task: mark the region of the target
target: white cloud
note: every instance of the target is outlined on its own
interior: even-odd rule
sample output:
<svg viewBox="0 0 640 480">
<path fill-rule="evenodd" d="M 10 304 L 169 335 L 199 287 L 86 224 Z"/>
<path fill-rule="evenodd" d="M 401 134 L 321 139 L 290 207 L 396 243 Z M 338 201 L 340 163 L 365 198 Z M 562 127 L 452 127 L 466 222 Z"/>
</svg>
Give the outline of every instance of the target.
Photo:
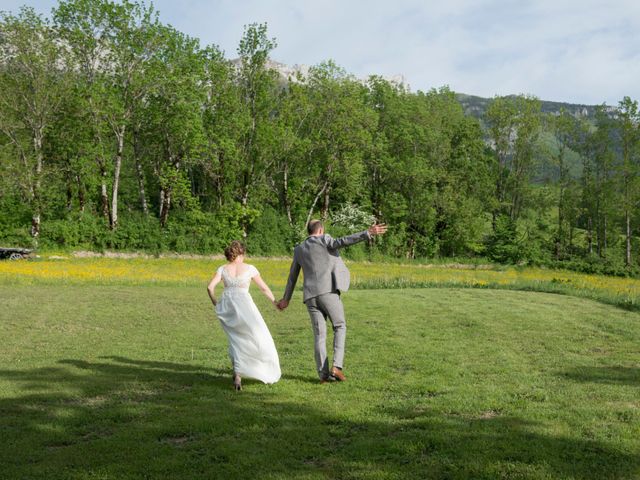
<svg viewBox="0 0 640 480">
<path fill-rule="evenodd" d="M 245 24 L 255 22 L 268 22 L 270 35 L 277 38 L 278 47 L 273 54 L 274 59 L 281 62 L 315 64 L 331 58 L 356 76 L 403 74 L 413 89 L 427 89 L 447 84 L 457 91 L 485 96 L 514 93 L 530 93 L 544 99 L 589 103 L 616 103 L 625 95 L 640 99 L 640 3 L 635 0 L 539 0 L 527 2 L 516 0 L 441 0 L 437 1 L 403 0 L 230 0 L 157 0 L 153 2 L 160 11 L 162 20 L 191 35 L 200 38 L 203 44 L 214 43 L 220 45 L 229 57 L 233 57 Z M 30 1 L 39 11 L 48 12 L 55 2 L 47 0 Z M 3 0 L 1 9 L 15 10 L 21 1 Z"/>
</svg>

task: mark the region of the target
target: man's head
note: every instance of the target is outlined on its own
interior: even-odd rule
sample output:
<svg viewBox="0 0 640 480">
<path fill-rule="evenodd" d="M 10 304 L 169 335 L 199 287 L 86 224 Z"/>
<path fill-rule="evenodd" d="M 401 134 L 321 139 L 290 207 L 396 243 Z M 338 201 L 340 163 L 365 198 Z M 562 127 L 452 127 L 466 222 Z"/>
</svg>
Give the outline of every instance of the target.
<svg viewBox="0 0 640 480">
<path fill-rule="evenodd" d="M 312 236 L 315 235 L 320 235 L 324 234 L 324 227 L 323 223 L 319 220 L 312 220 L 308 223 L 307 227 L 308 235 Z"/>
</svg>

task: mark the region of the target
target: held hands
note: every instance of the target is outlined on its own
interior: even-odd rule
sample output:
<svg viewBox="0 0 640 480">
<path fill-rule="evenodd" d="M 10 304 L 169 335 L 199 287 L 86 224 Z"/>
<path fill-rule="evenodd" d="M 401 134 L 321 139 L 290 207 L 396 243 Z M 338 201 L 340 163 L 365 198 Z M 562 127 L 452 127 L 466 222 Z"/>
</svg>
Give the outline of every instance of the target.
<svg viewBox="0 0 640 480">
<path fill-rule="evenodd" d="M 384 234 L 387 230 L 387 225 L 385 224 L 375 224 L 370 227 L 369 226 L 368 232 L 371 236 L 380 235 Z"/>
<path fill-rule="evenodd" d="M 274 303 L 276 307 L 279 311 L 282 311 L 288 307 L 289 301 L 285 300 L 286 299 L 282 299 Z"/>
</svg>

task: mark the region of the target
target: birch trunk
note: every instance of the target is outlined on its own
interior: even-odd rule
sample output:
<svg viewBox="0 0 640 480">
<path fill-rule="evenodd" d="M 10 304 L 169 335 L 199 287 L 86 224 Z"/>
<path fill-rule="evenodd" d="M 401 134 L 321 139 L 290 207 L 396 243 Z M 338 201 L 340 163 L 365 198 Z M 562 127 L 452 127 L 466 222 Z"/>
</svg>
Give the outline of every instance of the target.
<svg viewBox="0 0 640 480">
<path fill-rule="evenodd" d="M 111 218 L 110 226 L 112 230 L 117 229 L 118 223 L 118 202 L 119 180 L 123 155 L 124 145 L 125 126 L 123 124 L 116 133 L 117 141 L 117 150 L 115 159 L 113 183 L 112 187 Z"/>
<path fill-rule="evenodd" d="M 33 140 L 36 159 L 35 173 L 32 190 L 33 209 L 32 214 L 31 236 L 36 240 L 39 236 L 40 232 L 41 220 L 40 189 L 41 185 L 41 177 L 43 165 L 42 140 L 42 131 L 38 130 L 35 134 Z"/>
</svg>

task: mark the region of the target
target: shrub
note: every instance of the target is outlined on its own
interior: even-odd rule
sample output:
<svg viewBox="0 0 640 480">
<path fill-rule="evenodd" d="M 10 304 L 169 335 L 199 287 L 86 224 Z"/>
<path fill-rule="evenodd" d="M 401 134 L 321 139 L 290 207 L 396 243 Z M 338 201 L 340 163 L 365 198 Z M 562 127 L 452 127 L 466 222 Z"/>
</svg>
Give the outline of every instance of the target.
<svg viewBox="0 0 640 480">
<path fill-rule="evenodd" d="M 246 241 L 248 252 L 253 255 L 270 256 L 290 255 L 296 239 L 294 230 L 289 224 L 285 215 L 279 213 L 271 207 L 267 206 L 256 219 L 250 227 Z"/>
</svg>

